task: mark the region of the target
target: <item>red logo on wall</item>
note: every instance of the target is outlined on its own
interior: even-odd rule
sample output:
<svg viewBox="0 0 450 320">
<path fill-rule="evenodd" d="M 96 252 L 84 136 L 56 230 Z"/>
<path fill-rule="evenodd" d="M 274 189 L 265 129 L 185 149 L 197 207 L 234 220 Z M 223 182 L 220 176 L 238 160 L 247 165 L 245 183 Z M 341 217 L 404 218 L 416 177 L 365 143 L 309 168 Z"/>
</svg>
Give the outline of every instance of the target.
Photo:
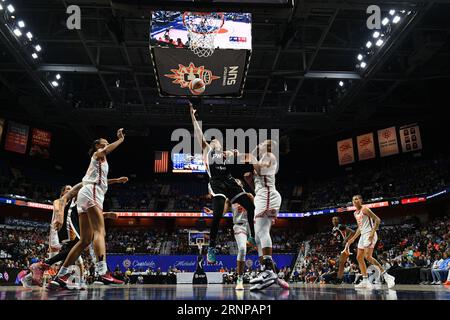
<svg viewBox="0 0 450 320">
<path fill-rule="evenodd" d="M 361 147 L 367 146 L 367 145 L 371 144 L 372 141 L 371 141 L 370 137 L 365 138 L 361 139 L 359 143 Z"/>
<path fill-rule="evenodd" d="M 206 86 L 211 84 L 213 80 L 220 79 L 220 77 L 213 75 L 211 70 L 206 69 L 202 66 L 197 67 L 191 62 L 187 67 L 179 63 L 178 69 L 171 69 L 172 74 L 165 74 L 164 76 L 168 78 L 175 79 L 171 82 L 178 85 L 182 88 L 188 88 L 189 90 L 189 85 L 191 81 L 197 78 L 202 79 Z"/>
<path fill-rule="evenodd" d="M 348 143 L 344 143 L 346 144 L 343 144 L 339 147 L 340 151 L 344 152 L 351 148 L 351 145 Z"/>
</svg>

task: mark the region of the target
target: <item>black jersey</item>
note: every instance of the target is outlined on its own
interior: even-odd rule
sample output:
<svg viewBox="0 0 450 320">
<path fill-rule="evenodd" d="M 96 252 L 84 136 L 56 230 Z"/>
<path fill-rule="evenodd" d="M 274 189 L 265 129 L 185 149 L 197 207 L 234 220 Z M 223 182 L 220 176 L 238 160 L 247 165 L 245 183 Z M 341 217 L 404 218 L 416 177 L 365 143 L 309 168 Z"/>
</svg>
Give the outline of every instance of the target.
<svg viewBox="0 0 450 320">
<path fill-rule="evenodd" d="M 346 238 L 348 234 L 347 230 L 347 226 L 343 224 L 339 224 L 338 226 L 334 227 L 333 226 L 332 232 L 333 236 L 341 243 L 343 243 Z"/>
<path fill-rule="evenodd" d="M 67 218 L 69 213 L 70 207 L 70 203 L 69 203 L 65 206 L 64 211 L 63 223 L 61 228 L 58 232 L 58 238 L 60 243 L 66 242 L 70 240 L 67 231 Z"/>
<path fill-rule="evenodd" d="M 209 148 L 206 157 L 206 166 L 208 174 L 211 180 L 218 179 L 222 180 L 227 179 L 231 177 L 231 168 L 232 160 L 227 158 L 224 152 L 221 149 L 220 151 Z"/>
<path fill-rule="evenodd" d="M 67 232 L 69 236 L 70 240 L 74 240 L 78 238 L 79 240 L 80 236 L 79 217 L 78 218 L 77 204 L 75 200 L 72 200 L 69 211 L 68 210 L 67 225 Z"/>
</svg>

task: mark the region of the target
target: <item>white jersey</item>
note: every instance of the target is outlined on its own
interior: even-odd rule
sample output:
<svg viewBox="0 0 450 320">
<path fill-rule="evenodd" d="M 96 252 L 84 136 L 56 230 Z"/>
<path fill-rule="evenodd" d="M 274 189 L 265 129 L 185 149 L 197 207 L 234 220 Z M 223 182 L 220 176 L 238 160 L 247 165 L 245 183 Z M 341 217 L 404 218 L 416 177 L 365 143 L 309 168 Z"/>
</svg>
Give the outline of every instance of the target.
<svg viewBox="0 0 450 320">
<path fill-rule="evenodd" d="M 93 157 L 92 157 L 87 171 L 85 175 L 82 180 L 83 185 L 90 184 L 94 184 L 99 187 L 105 194 L 108 188 L 108 180 L 107 176 L 108 176 L 109 167 L 108 163 L 106 159 L 102 160 L 97 160 Z"/>
<path fill-rule="evenodd" d="M 370 233 L 374 225 L 374 221 L 370 217 L 363 213 L 363 209 L 362 207 L 360 211 L 356 210 L 354 213 L 354 216 L 357 222 L 357 223 L 362 235 L 369 233 Z"/>
<path fill-rule="evenodd" d="M 260 190 L 276 190 L 275 181 L 275 175 L 277 170 L 277 166 L 278 166 L 275 156 L 270 167 L 266 168 L 261 168 L 261 169 L 259 174 L 255 172 L 254 177 L 254 181 L 255 191 L 256 195 Z M 269 158 L 269 156 L 267 153 L 262 156 L 261 160 L 261 162 Z"/>
</svg>

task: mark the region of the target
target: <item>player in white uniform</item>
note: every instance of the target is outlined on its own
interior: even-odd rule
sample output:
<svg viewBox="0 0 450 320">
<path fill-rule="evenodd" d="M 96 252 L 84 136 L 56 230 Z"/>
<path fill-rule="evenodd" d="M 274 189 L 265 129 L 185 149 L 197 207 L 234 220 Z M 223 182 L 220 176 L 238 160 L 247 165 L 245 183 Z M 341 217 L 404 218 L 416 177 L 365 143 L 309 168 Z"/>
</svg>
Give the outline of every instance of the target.
<svg viewBox="0 0 450 320">
<path fill-rule="evenodd" d="M 111 152 L 117 148 L 124 140 L 123 128 L 117 131 L 117 140 L 113 143 L 109 144 L 106 139 L 99 139 L 95 140 L 89 153 L 91 157 L 90 165 L 82 181 L 83 186 L 78 193 L 77 198 L 77 210 L 79 215 L 80 231 L 80 239 L 71 250 L 55 278 L 52 283 L 65 287 L 69 284 L 70 278 L 68 267 L 73 264 L 85 249 L 93 242 L 94 250 L 98 260 L 95 264 L 95 271 L 103 281 L 111 283 L 120 283 L 108 271 L 106 261 L 105 228 L 103 213 L 103 202 L 105 194 L 108 188 L 108 174 L 109 168 L 106 157 Z"/>
<path fill-rule="evenodd" d="M 254 168 L 253 177 L 253 181 L 255 193 L 255 232 L 259 255 L 263 272 L 256 278 L 251 280 L 250 283 L 255 285 L 250 288 L 250 290 L 261 290 L 268 287 L 276 282 L 286 289 L 290 286 L 284 281 L 279 281 L 277 274 L 274 272 L 275 268 L 272 257 L 272 242 L 270 234 L 271 227 L 277 217 L 282 201 L 280 193 L 276 190 L 275 181 L 275 177 L 278 167 L 278 162 L 276 157 L 272 152 L 272 146 L 276 143 L 272 140 L 266 140 L 258 146 L 258 153 L 261 159 L 257 160 L 253 155 L 249 156 Z"/>
<path fill-rule="evenodd" d="M 227 199 L 224 211 L 225 214 L 231 205 L 233 216 L 233 230 L 238 249 L 237 260 L 237 266 L 236 271 L 238 276 L 236 286 L 236 290 L 244 290 L 243 281 L 243 274 L 245 270 L 245 263 L 247 251 L 247 245 L 248 237 L 250 234 L 250 228 L 248 223 L 247 212 L 244 208 L 237 203 L 231 204 L 229 200 Z M 205 206 L 204 211 L 210 215 L 214 212 L 210 209 Z M 253 201 L 253 195 L 250 193 L 246 193 L 252 201 Z M 242 183 L 236 178 L 236 182 L 242 187 Z"/>
<path fill-rule="evenodd" d="M 243 276 L 245 269 L 245 263 L 247 251 L 247 243 L 248 235 L 250 234 L 246 211 L 243 207 L 236 203 L 232 205 L 233 221 L 233 230 L 238 249 L 237 260 L 237 266 L 236 270 L 238 275 L 236 285 L 236 290 L 244 290 L 243 281 Z M 253 199 L 253 196 L 250 194 L 247 195 Z"/>
<path fill-rule="evenodd" d="M 371 209 L 363 206 L 363 200 L 361 195 L 355 195 L 352 200 L 356 210 L 354 214 L 358 227 L 354 235 L 348 240 L 344 250 L 344 252 L 349 253 L 349 246 L 359 237 L 357 258 L 360 270 L 363 277 L 363 281 L 354 287 L 357 288 L 373 289 L 373 284 L 368 281 L 368 275 L 365 260 L 379 268 L 389 288 L 393 287 L 395 284 L 395 278 L 387 273 L 380 264 L 373 256 L 373 250 L 378 239 L 376 231 L 377 231 L 381 221 L 379 217 L 374 214 Z"/>
</svg>

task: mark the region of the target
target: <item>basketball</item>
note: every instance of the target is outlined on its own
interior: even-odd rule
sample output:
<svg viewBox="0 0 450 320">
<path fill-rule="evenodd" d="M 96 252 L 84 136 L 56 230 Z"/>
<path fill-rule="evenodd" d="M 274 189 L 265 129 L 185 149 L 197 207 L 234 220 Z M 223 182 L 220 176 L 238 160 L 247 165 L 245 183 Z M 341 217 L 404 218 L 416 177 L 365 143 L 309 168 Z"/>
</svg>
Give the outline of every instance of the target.
<svg viewBox="0 0 450 320">
<path fill-rule="evenodd" d="M 203 93 L 204 93 L 206 86 L 203 80 L 196 78 L 189 83 L 189 88 L 191 92 L 195 95 L 199 95 Z"/>
</svg>

